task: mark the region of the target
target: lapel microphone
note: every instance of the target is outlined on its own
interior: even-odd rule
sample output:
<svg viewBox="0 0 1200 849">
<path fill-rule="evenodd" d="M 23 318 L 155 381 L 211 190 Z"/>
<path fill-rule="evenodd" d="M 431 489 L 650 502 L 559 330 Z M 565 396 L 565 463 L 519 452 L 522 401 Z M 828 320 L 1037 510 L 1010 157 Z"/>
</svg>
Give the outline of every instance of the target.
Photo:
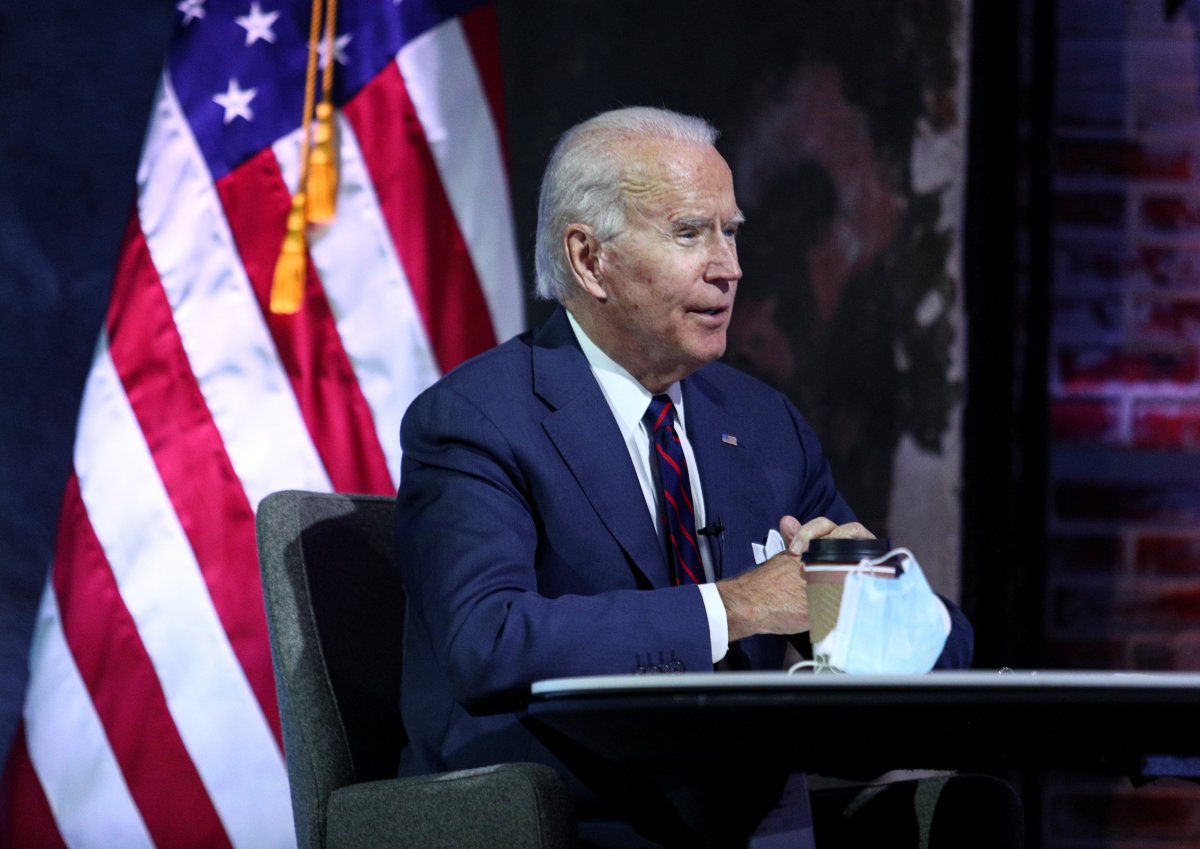
<svg viewBox="0 0 1200 849">
<path fill-rule="evenodd" d="M 723 535 L 725 528 L 719 516 L 716 516 L 713 522 L 697 530 L 697 535 L 706 537 L 710 539 L 708 546 L 716 581 L 723 577 Z"/>
</svg>

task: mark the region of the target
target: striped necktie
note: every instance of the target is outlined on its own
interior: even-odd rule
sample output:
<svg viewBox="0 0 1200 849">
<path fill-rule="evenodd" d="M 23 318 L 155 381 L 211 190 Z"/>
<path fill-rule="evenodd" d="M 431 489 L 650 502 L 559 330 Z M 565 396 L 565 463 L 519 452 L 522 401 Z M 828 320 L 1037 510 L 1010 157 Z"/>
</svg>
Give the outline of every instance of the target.
<svg viewBox="0 0 1200 849">
<path fill-rule="evenodd" d="M 675 426 L 674 405 L 667 395 L 657 395 L 652 398 L 646 414 L 646 420 L 651 432 L 651 447 L 660 472 L 660 500 L 675 585 L 704 582 L 705 577 L 697 543 L 696 525 L 687 464 Z"/>
</svg>

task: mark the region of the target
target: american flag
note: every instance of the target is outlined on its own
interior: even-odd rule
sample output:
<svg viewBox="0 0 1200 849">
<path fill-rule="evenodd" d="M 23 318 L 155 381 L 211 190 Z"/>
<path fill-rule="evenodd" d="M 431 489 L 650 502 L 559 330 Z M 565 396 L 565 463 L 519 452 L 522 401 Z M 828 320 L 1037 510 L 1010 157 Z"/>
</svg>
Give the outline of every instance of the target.
<svg viewBox="0 0 1200 849">
<path fill-rule="evenodd" d="M 309 227 L 305 306 L 295 315 L 272 315 L 267 305 L 292 193 L 297 189 L 311 0 L 181 0 L 177 30 L 154 102 L 137 177 L 137 200 L 115 274 L 110 304 L 86 383 L 52 568 L 36 621 L 22 731 L 8 764 L 8 842 L 15 847 L 282 847 L 295 842 L 254 540 L 254 511 L 265 494 L 284 488 L 393 493 L 399 474 L 398 424 L 409 401 L 445 369 L 523 329 L 523 300 L 505 176 L 494 8 L 477 0 L 340 0 L 333 39 L 321 49 L 321 64 L 333 62 L 340 160 L 336 215 L 330 224 Z"/>
</svg>

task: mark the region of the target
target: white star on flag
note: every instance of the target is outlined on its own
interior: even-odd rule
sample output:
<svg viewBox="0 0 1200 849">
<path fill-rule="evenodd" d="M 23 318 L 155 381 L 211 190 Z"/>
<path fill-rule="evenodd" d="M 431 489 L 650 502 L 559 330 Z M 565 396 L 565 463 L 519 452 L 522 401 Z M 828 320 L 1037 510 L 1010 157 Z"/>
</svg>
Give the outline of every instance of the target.
<svg viewBox="0 0 1200 849">
<path fill-rule="evenodd" d="M 343 49 L 349 44 L 353 37 L 353 34 L 346 34 L 334 37 L 333 52 L 337 63 L 344 66 L 348 64 L 348 59 Z M 323 70 L 328 63 L 328 50 L 326 41 L 323 38 L 318 44 L 319 64 Z"/>
<path fill-rule="evenodd" d="M 229 124 L 236 118 L 242 118 L 248 121 L 253 121 L 253 113 L 249 106 L 257 93 L 257 87 L 245 90 L 241 89 L 236 78 L 231 78 L 226 92 L 213 95 L 212 100 L 224 108 L 224 124 Z"/>
<path fill-rule="evenodd" d="M 275 34 L 272 28 L 281 13 L 278 11 L 264 12 L 258 2 L 252 2 L 249 14 L 235 18 L 236 23 L 246 30 L 246 37 L 245 46 L 250 46 L 258 40 L 263 40 L 271 43 L 275 43 Z"/>
<path fill-rule="evenodd" d="M 182 0 L 176 5 L 176 9 L 181 12 L 184 16 L 183 24 L 186 25 L 197 19 L 203 19 L 206 14 L 204 7 L 205 0 Z"/>
</svg>

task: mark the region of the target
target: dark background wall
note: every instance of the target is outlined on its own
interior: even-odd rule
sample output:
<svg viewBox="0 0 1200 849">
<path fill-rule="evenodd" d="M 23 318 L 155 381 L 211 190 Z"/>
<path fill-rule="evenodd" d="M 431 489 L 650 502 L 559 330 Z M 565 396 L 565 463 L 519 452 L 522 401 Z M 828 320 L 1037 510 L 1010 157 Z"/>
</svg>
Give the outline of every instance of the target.
<svg viewBox="0 0 1200 849">
<path fill-rule="evenodd" d="M 1044 590 L 1035 600 L 1045 630 L 1039 658 L 1046 667 L 1195 671 L 1200 665 L 1200 327 L 1200 262 L 1200 159 L 1196 153 L 1200 132 L 1200 5 L 1194 0 L 1060 0 L 1042 28 L 1050 37 L 1049 118 L 1039 135 L 1052 164 L 1042 206 L 1051 216 L 1040 228 L 1051 260 L 1040 289 L 1047 305 L 1044 378 L 1049 428 L 1044 487 L 1047 539 Z M 1115 846 L 1200 844 L 1200 797 L 1195 786 L 1169 781 L 1135 791 L 1127 782 L 1052 778 L 1045 784 L 1046 845 Z"/>
</svg>

